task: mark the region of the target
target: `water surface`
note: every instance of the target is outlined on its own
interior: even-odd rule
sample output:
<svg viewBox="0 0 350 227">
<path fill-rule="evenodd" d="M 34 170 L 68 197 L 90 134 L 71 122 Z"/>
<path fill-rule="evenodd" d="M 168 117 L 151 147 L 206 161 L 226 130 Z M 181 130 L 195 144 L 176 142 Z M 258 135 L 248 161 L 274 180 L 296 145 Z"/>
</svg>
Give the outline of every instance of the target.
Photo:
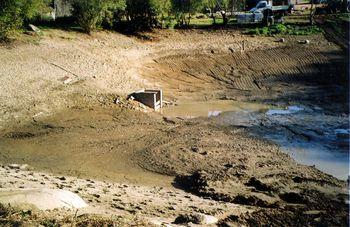
<svg viewBox="0 0 350 227">
<path fill-rule="evenodd" d="M 314 106 L 301 106 L 295 105 L 277 108 L 269 105 L 224 100 L 205 102 L 193 103 L 181 103 L 177 106 L 163 109 L 163 114 L 172 117 L 192 118 L 199 117 L 206 117 L 215 118 L 215 122 L 225 126 L 229 125 L 245 127 L 250 134 L 270 140 L 280 145 L 283 152 L 287 153 L 299 163 L 307 165 L 313 165 L 317 168 L 340 179 L 346 180 L 349 175 L 349 127 L 348 116 L 334 115 L 326 114 L 320 107 Z"/>
</svg>

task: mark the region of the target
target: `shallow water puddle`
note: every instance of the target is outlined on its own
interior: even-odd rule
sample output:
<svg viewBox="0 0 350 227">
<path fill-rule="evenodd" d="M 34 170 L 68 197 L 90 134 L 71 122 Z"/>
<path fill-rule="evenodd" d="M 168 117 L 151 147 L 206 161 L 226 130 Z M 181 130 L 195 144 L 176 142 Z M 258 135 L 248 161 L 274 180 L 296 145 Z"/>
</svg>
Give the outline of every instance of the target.
<svg viewBox="0 0 350 227">
<path fill-rule="evenodd" d="M 178 105 L 174 106 L 167 107 L 162 109 L 162 113 L 164 116 L 171 117 L 191 118 L 204 117 L 215 117 L 219 115 L 224 112 L 237 112 L 256 111 L 269 110 L 270 106 L 262 104 L 251 103 L 247 102 L 243 102 L 228 100 L 215 100 L 217 101 L 197 102 L 189 102 L 179 103 Z"/>
<path fill-rule="evenodd" d="M 348 118 L 341 116 L 325 114 L 322 110 L 316 110 L 307 108 L 301 108 L 297 111 L 288 114 L 282 113 L 271 115 L 267 115 L 261 118 L 264 123 L 264 127 L 260 128 L 256 134 L 253 129 L 253 134 L 261 135 L 265 138 L 276 142 L 281 146 L 283 151 L 287 153 L 298 162 L 307 165 L 313 165 L 317 168 L 340 179 L 346 180 L 349 175 L 349 131 Z"/>
<path fill-rule="evenodd" d="M 283 151 L 287 153 L 299 163 L 307 165 L 315 165 L 315 167 L 327 173 L 344 180 L 348 178 L 349 174 L 349 134 L 350 132 L 347 117 L 335 115 L 327 115 L 318 107 L 296 106 L 289 106 L 285 108 L 273 108 L 267 105 L 243 102 L 231 101 L 218 101 L 194 103 L 186 103 L 176 106 L 164 109 L 163 113 L 165 116 L 186 118 L 205 117 L 214 117 L 215 122 L 220 125 L 228 125 L 241 126 L 246 128 L 250 134 L 273 141 L 280 145 Z"/>
<path fill-rule="evenodd" d="M 304 110 L 304 108 L 303 107 L 295 106 L 289 106 L 285 109 L 271 109 L 266 112 L 266 115 L 276 115 L 291 114 L 296 113 L 296 112 Z"/>
</svg>

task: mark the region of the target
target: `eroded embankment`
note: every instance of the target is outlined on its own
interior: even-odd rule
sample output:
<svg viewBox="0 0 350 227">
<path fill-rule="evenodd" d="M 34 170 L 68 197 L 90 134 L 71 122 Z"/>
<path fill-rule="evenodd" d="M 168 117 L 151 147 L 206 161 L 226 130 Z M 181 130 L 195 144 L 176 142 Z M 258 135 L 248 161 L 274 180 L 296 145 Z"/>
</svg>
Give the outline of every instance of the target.
<svg viewBox="0 0 350 227">
<path fill-rule="evenodd" d="M 169 55 L 156 59 L 154 63 L 145 66 L 142 73 L 144 77 L 162 84 L 169 97 L 179 101 L 188 100 L 228 99 L 241 100 L 251 100 L 270 103 L 286 103 L 290 101 L 322 103 L 329 110 L 334 108 L 338 111 L 348 112 L 347 96 L 348 92 L 346 87 L 347 75 L 347 68 L 346 55 L 340 48 L 321 39 L 320 43 L 308 45 L 297 44 L 292 38 L 287 45 L 264 50 L 223 52 L 208 54 L 202 53 Z"/>
</svg>

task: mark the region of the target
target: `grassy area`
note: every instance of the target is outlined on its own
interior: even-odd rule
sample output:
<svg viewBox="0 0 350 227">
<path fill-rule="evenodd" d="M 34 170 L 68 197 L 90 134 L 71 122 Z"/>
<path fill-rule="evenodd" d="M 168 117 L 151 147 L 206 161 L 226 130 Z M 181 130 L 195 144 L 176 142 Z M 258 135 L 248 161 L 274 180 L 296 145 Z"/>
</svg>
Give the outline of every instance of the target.
<svg viewBox="0 0 350 227">
<path fill-rule="evenodd" d="M 197 27 L 205 27 L 213 25 L 213 19 L 211 18 L 203 18 L 199 19 L 195 18 L 190 20 L 190 26 Z M 216 24 L 221 24 L 223 23 L 223 19 L 221 18 L 216 18 Z"/>
<path fill-rule="evenodd" d="M 191 28 L 209 28 L 213 26 L 218 25 L 218 26 L 223 25 L 223 19 L 221 16 L 217 16 L 215 19 L 215 23 L 214 25 L 214 20 L 206 15 L 202 14 L 195 14 L 197 15 L 193 15 L 190 21 L 189 26 Z M 167 17 L 165 20 L 164 27 L 167 28 L 172 28 L 176 27 L 177 22 L 175 18 L 173 17 Z M 234 18 L 229 18 L 228 25 L 232 25 L 235 24 L 236 19 Z"/>
<path fill-rule="evenodd" d="M 341 20 L 348 22 L 350 22 L 350 13 L 341 13 L 343 14 L 338 14 L 337 17 Z"/>
<path fill-rule="evenodd" d="M 260 27 L 249 29 L 245 33 L 256 35 L 261 35 L 265 36 L 278 35 L 282 34 L 283 35 L 308 35 L 315 34 L 323 32 L 323 30 L 317 26 L 315 25 L 300 26 L 296 25 L 275 24 L 275 25 L 268 27 Z"/>
</svg>

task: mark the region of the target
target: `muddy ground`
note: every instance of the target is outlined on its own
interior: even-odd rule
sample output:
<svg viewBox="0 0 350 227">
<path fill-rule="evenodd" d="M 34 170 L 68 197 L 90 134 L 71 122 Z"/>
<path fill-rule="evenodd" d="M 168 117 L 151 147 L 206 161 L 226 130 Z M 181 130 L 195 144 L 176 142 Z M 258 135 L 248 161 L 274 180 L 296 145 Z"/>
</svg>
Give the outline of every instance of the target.
<svg viewBox="0 0 350 227">
<path fill-rule="evenodd" d="M 97 34 L 93 37 L 50 29 L 37 45 L 21 44 L 9 49 L 1 46 L 3 68 L 1 72 L 4 90 L 0 137 L 0 155 L 2 164 L 15 163 L 28 164 L 38 171 L 44 171 L 62 175 L 153 187 L 177 188 L 201 197 L 205 201 L 213 201 L 229 205 L 238 204 L 244 209 L 252 209 L 252 213 L 233 212 L 227 207 L 217 213 L 220 225 L 226 226 L 242 224 L 253 225 L 334 225 L 345 226 L 348 222 L 347 187 L 346 183 L 320 171 L 314 167 L 299 164 L 282 152 L 278 145 L 264 139 L 252 135 L 246 127 L 223 124 L 215 120 L 204 118 L 188 119 L 164 116 L 160 113 L 153 112 L 125 99 L 126 95 L 139 87 L 162 87 L 166 100 L 175 105 L 188 101 L 233 100 L 280 107 L 296 104 L 321 107 L 328 115 L 348 116 L 347 61 L 345 51 L 325 38 L 322 34 L 306 37 L 286 37 L 286 43 L 275 42 L 279 37 L 253 37 L 242 35 L 237 31 L 218 31 L 209 33 L 204 31 L 164 32 L 146 34 L 154 41 L 141 41 L 134 38 L 113 34 Z M 184 212 L 194 212 L 185 206 L 178 211 L 151 212 L 151 207 L 143 206 L 141 217 L 162 217 L 173 218 Z M 63 86 L 61 79 L 64 75 L 74 78 L 74 82 Z M 298 39 L 311 39 L 310 45 L 298 44 Z M 196 209 L 210 214 L 201 204 L 195 203 Z M 53 63 L 55 70 L 46 68 L 48 63 Z M 120 97 L 121 102 L 114 104 L 115 97 Z M 132 214 L 137 208 L 131 207 L 128 212 Z M 10 187 L 5 180 L 1 186 Z M 72 47 L 79 54 L 72 54 Z M 153 193 L 152 198 L 157 197 L 157 193 Z M 112 209 L 120 210 L 119 205 Z M 34 56 L 32 50 L 39 55 Z"/>
</svg>

